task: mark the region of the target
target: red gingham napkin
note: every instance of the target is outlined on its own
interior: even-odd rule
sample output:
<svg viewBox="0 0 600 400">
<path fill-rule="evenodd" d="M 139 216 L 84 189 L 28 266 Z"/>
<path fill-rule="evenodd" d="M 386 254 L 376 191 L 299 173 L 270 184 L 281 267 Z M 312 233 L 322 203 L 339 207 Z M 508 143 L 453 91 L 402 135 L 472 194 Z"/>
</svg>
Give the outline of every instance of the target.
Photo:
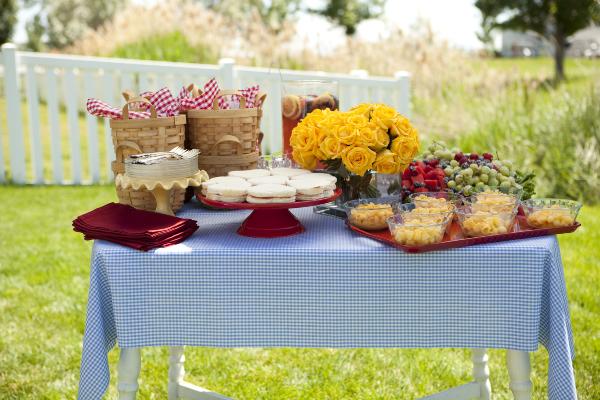
<svg viewBox="0 0 600 400">
<path fill-rule="evenodd" d="M 194 109 L 211 109 L 214 99 L 220 91 L 216 78 L 212 78 L 204 85 L 202 94 L 196 98 L 192 98 L 188 90 L 183 86 L 176 99 L 167 87 L 162 88 L 155 92 L 147 91 L 139 95 L 149 100 L 151 104 L 155 107 L 158 117 L 165 117 L 178 115 L 181 112 Z M 87 109 L 90 114 L 95 116 L 116 119 L 122 118 L 122 110 L 111 106 L 106 103 L 96 99 L 87 99 Z M 246 99 L 246 107 L 251 108 L 255 107 L 256 98 L 259 91 L 259 86 L 255 85 L 241 90 L 240 91 Z M 234 109 L 239 108 L 239 96 L 234 95 L 230 96 L 224 96 L 219 99 L 219 105 L 220 109 Z M 129 118 L 133 119 L 146 118 L 150 117 L 149 109 L 150 105 L 146 103 L 135 103 L 135 107 L 145 111 L 129 111 Z"/>
<path fill-rule="evenodd" d="M 179 103 L 178 99 L 174 98 L 168 88 L 165 87 L 156 92 L 143 92 L 140 96 L 148 99 L 155 108 L 158 117 L 165 117 L 174 116 L 179 114 Z M 87 110 L 92 115 L 100 117 L 105 117 L 113 119 L 118 119 L 122 118 L 122 109 L 113 107 L 99 100 L 91 98 L 87 100 Z M 129 119 L 150 118 L 150 105 L 146 103 L 141 102 L 139 103 L 130 103 L 138 108 L 148 110 L 146 111 L 129 111 Z"/>
<path fill-rule="evenodd" d="M 211 78 L 204 86 L 201 95 L 195 98 L 191 98 L 191 93 L 184 87 L 180 90 L 178 98 L 180 102 L 180 111 L 184 111 L 194 109 L 211 109 L 214 99 L 220 91 L 218 84 L 215 78 Z M 246 97 L 246 107 L 251 108 L 255 107 L 256 96 L 258 95 L 259 90 L 259 86 L 255 85 L 241 90 L 240 92 Z M 219 99 L 219 105 L 220 109 L 239 108 L 239 100 L 236 95 L 232 95 L 230 100 L 224 96 Z"/>
</svg>

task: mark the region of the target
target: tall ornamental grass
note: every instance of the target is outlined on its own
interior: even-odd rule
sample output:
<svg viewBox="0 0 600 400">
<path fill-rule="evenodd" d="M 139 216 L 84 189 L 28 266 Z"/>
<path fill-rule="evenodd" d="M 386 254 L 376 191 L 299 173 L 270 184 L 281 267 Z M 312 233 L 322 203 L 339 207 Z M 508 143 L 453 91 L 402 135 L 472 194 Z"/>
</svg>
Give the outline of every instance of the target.
<svg viewBox="0 0 600 400">
<path fill-rule="evenodd" d="M 520 102 L 505 98 L 495 102 L 492 110 L 482 110 L 477 129 L 458 139 L 459 145 L 466 150 L 486 148 L 495 150 L 501 158 L 512 158 L 521 168 L 535 170 L 538 195 L 574 198 L 590 203 L 600 203 L 600 86 L 590 85 L 588 89 L 582 93 L 570 92 L 564 89 L 557 89 L 548 93 L 524 86 Z M 546 106 L 540 107 L 539 96 L 548 97 Z M 507 92 L 506 97 L 512 96 Z"/>
</svg>

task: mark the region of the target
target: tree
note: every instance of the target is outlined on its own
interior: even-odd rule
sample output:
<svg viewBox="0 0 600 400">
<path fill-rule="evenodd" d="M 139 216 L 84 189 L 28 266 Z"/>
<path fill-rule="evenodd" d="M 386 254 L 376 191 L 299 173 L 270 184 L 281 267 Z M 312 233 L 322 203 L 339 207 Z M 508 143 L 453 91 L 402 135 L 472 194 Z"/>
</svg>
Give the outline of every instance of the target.
<svg viewBox="0 0 600 400">
<path fill-rule="evenodd" d="M 282 24 L 291 16 L 298 12 L 300 8 L 300 0 L 273 0 L 269 1 L 259 0 L 248 0 L 244 1 L 234 0 L 201 0 L 201 3 L 206 7 L 230 18 L 234 20 L 240 18 L 247 18 L 250 13 L 254 12 L 258 12 L 263 22 L 272 30 L 277 32 L 282 28 Z"/>
<path fill-rule="evenodd" d="M 331 21 L 344 28 L 346 34 L 350 36 L 354 34 L 359 23 L 364 20 L 378 17 L 383 11 L 385 0 L 328 0 L 324 8 L 318 9 L 310 9 L 311 12 L 324 16 Z"/>
<path fill-rule="evenodd" d="M 45 27 L 43 26 L 41 18 L 39 14 L 36 14 L 33 19 L 26 24 L 26 29 L 27 37 L 26 48 L 33 51 L 41 51 L 44 47 L 43 38 L 45 31 Z"/>
<path fill-rule="evenodd" d="M 86 29 L 91 29 L 95 30 L 113 17 L 119 7 L 125 3 L 125 0 L 42 0 L 43 10 L 46 15 L 47 23 L 48 44 L 52 47 L 57 48 L 63 48 L 73 43 L 77 38 L 81 36 Z"/>
<path fill-rule="evenodd" d="M 17 4 L 15 0 L 0 0 L 0 45 L 10 40 L 15 26 L 17 21 Z"/>
<path fill-rule="evenodd" d="M 568 37 L 591 24 L 600 22 L 600 6 L 598 0 L 476 0 L 475 5 L 481 12 L 483 17 L 482 24 L 483 30 L 496 28 L 505 29 L 512 29 L 522 31 L 532 31 L 545 38 L 552 43 L 554 49 L 553 53 L 555 64 L 555 80 L 559 81 L 565 79 L 564 62 L 565 55 L 568 44 Z"/>
</svg>

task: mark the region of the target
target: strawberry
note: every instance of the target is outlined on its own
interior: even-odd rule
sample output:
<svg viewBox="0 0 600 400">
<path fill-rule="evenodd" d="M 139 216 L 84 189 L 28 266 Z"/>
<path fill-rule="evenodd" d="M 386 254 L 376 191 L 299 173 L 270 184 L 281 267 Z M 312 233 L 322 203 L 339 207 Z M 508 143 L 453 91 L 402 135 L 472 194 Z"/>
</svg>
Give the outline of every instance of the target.
<svg viewBox="0 0 600 400">
<path fill-rule="evenodd" d="M 410 188 L 412 184 L 411 185 L 411 180 L 409 179 L 402 179 L 402 188 L 406 188 L 404 189 Z"/>
<path fill-rule="evenodd" d="M 431 189 L 429 190 L 436 191 L 438 188 L 438 181 L 434 179 L 426 179 L 424 182 L 427 188 Z"/>
<path fill-rule="evenodd" d="M 430 179 L 432 180 L 437 179 L 438 175 L 436 171 L 437 170 L 432 170 L 430 171 L 424 175 L 425 179 Z M 443 171 L 442 172 L 443 174 Z"/>
<path fill-rule="evenodd" d="M 434 168 L 432 166 L 428 165 L 426 165 L 424 169 L 425 174 L 427 174 L 434 170 Z"/>
<path fill-rule="evenodd" d="M 418 174 L 420 175 L 413 176 L 411 179 L 413 184 L 418 183 L 424 184 L 424 178 L 422 174 Z"/>
<path fill-rule="evenodd" d="M 414 189 L 413 193 L 414 192 L 418 193 L 423 192 L 428 192 L 429 190 L 423 187 L 421 187 Z"/>
</svg>

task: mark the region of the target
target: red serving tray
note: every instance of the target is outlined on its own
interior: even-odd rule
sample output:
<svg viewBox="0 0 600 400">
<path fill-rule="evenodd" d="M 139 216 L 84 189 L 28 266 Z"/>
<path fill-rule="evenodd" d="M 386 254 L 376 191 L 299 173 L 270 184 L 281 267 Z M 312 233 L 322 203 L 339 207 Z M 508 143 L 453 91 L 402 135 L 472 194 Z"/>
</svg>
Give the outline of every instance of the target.
<svg viewBox="0 0 600 400">
<path fill-rule="evenodd" d="M 515 223 L 512 232 L 495 235 L 469 238 L 464 236 L 458 222 L 453 221 L 441 242 L 433 244 L 421 246 L 409 246 L 396 243 L 393 239 L 389 230 L 373 231 L 366 231 L 356 227 L 347 222 L 348 227 L 359 234 L 387 244 L 409 253 L 420 253 L 455 248 L 470 246 L 478 244 L 490 243 L 510 240 L 523 239 L 541 236 L 574 232 L 581 225 L 577 222 L 573 225 L 565 227 L 549 228 L 534 228 L 528 225 L 525 216 L 519 215 L 515 218 Z"/>
<path fill-rule="evenodd" d="M 259 238 L 273 238 L 287 236 L 302 233 L 305 229 L 298 219 L 288 210 L 291 208 L 299 208 L 312 206 L 327 203 L 332 201 L 339 197 L 343 192 L 338 188 L 334 191 L 334 195 L 327 198 L 315 200 L 298 201 L 290 203 L 271 203 L 261 204 L 242 202 L 238 203 L 230 202 L 225 202 L 209 199 L 197 193 L 197 199 L 206 205 L 217 208 L 230 209 L 250 209 L 254 211 L 244 221 L 238 229 L 237 233 L 243 236 Z"/>
</svg>

